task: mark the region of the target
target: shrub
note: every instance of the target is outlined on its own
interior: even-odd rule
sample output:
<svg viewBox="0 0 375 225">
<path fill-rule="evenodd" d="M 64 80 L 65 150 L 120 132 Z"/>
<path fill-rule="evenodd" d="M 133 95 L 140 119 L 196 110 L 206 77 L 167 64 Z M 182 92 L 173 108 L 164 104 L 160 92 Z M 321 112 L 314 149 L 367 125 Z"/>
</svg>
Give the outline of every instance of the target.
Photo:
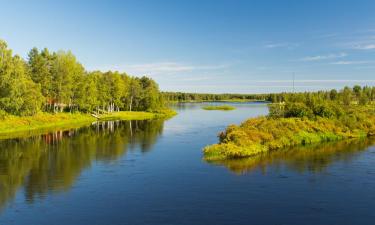
<svg viewBox="0 0 375 225">
<path fill-rule="evenodd" d="M 287 103 L 285 107 L 285 113 L 284 117 L 288 118 L 291 117 L 297 117 L 301 118 L 306 117 L 310 118 L 314 115 L 312 110 L 303 103 Z"/>
<path fill-rule="evenodd" d="M 0 119 L 3 120 L 8 116 L 7 112 L 3 111 L 5 110 L 0 109 Z"/>
</svg>

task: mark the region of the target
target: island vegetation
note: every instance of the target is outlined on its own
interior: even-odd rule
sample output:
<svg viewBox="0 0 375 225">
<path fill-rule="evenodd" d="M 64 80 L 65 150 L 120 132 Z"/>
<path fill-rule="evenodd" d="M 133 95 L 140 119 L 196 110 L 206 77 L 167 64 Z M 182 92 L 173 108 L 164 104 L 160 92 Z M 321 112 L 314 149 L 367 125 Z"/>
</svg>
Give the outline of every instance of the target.
<svg viewBox="0 0 375 225">
<path fill-rule="evenodd" d="M 278 149 L 293 146 L 332 141 L 351 138 L 363 138 L 375 135 L 375 87 L 364 87 L 356 86 L 352 88 L 346 87 L 340 91 L 335 90 L 315 92 L 273 94 L 275 101 L 281 101 L 278 103 L 269 104 L 269 115 L 261 117 L 249 119 L 244 122 L 240 125 L 231 125 L 223 132 L 219 133 L 219 143 L 204 148 L 204 157 L 208 160 L 219 160 L 248 157 Z"/>
<path fill-rule="evenodd" d="M 348 161 L 354 157 L 360 152 L 375 144 L 375 139 L 368 138 L 366 139 L 350 139 L 334 142 L 319 143 L 303 146 L 296 146 L 276 151 L 271 151 L 266 154 L 259 154 L 252 157 L 249 157 L 237 159 L 213 160 L 208 160 L 207 162 L 214 165 L 218 165 L 226 167 L 232 172 L 239 175 L 252 172 L 258 169 L 265 173 L 273 166 L 276 166 L 280 168 L 284 166 L 291 170 L 301 173 L 307 172 L 318 173 L 324 172 L 328 167 L 330 165 L 338 161 Z"/>
<path fill-rule="evenodd" d="M 46 48 L 40 50 L 36 48 L 31 49 L 26 60 L 17 55 L 13 55 L 12 51 L 5 41 L 0 40 L 0 135 L 9 132 L 19 131 L 71 124 L 85 123 L 100 119 L 147 119 L 164 116 L 170 116 L 175 113 L 166 109 L 162 95 L 159 90 L 158 84 L 153 80 L 145 76 L 141 77 L 134 77 L 124 73 L 116 72 L 87 71 L 70 51 L 63 51 L 51 52 Z"/>
<path fill-rule="evenodd" d="M 207 110 L 220 110 L 225 111 L 234 110 L 235 108 L 234 106 L 228 105 L 209 105 L 211 106 L 206 106 L 202 107 L 202 109 Z"/>
</svg>

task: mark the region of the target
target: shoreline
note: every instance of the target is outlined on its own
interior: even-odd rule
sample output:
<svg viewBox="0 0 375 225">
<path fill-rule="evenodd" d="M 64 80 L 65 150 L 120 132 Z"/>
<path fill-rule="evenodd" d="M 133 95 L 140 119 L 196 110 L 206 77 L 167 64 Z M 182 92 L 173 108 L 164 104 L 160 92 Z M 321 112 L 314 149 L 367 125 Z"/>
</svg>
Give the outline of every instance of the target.
<svg viewBox="0 0 375 225">
<path fill-rule="evenodd" d="M 0 139 L 5 139 L 23 137 L 28 137 L 34 134 L 41 134 L 51 132 L 60 129 L 73 129 L 91 125 L 93 122 L 100 121 L 120 120 L 124 121 L 135 120 L 149 120 L 163 118 L 170 118 L 177 114 L 175 111 L 169 109 L 164 111 L 154 112 L 122 111 L 106 114 L 98 118 L 96 118 L 89 114 L 79 113 L 59 113 L 55 114 L 47 113 L 38 113 L 37 115 L 24 117 L 14 116 L 10 115 L 0 121 Z"/>
</svg>

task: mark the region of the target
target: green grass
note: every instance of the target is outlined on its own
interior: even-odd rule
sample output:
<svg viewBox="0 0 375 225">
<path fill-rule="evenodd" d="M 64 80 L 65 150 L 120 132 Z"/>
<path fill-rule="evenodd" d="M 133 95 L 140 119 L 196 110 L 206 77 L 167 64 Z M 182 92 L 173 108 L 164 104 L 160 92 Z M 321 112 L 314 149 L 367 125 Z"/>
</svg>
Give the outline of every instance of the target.
<svg viewBox="0 0 375 225">
<path fill-rule="evenodd" d="M 217 106 L 208 106 L 202 107 L 202 109 L 207 110 L 224 110 L 222 111 L 234 110 L 235 108 L 235 107 L 228 105 L 219 105 Z"/>
<path fill-rule="evenodd" d="M 98 120 L 144 120 L 160 118 L 167 118 L 176 115 L 176 111 L 165 109 L 167 110 L 163 110 L 155 112 L 144 112 L 128 111 L 124 111 L 116 112 L 108 114 L 101 115 Z"/>
<path fill-rule="evenodd" d="M 177 113 L 172 110 L 167 109 L 156 112 L 134 112 L 123 111 L 102 115 L 98 119 L 88 114 L 78 113 L 59 113 L 55 114 L 47 113 L 39 113 L 33 116 L 21 117 L 9 115 L 2 119 L 0 119 L 0 139 L 20 137 L 49 132 L 58 129 L 67 129 L 76 128 L 88 125 L 98 120 L 144 120 L 160 118 L 166 118 L 174 116 Z"/>
</svg>

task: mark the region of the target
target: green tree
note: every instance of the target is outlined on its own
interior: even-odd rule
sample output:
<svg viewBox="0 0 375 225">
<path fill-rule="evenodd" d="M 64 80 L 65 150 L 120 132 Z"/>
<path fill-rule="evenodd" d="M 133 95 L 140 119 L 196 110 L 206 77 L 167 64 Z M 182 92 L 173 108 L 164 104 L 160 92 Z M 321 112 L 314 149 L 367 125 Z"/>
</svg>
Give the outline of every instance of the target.
<svg viewBox="0 0 375 225">
<path fill-rule="evenodd" d="M 51 109 L 53 100 L 52 89 L 52 81 L 53 79 L 51 71 L 52 66 L 53 62 L 53 57 L 45 47 L 40 54 L 37 48 L 33 48 L 28 55 L 28 67 L 29 65 L 31 79 L 36 83 L 40 85 L 42 93 L 46 100 L 47 111 Z"/>
<path fill-rule="evenodd" d="M 12 56 L 12 51 L 7 46 L 5 42 L 0 40 L 0 105 L 0 109 L 12 114 L 19 115 L 32 115 L 36 113 L 40 110 L 41 105 L 44 100 L 40 90 L 40 86 L 36 85 L 31 79 L 28 73 L 27 64 L 18 56 Z"/>
<path fill-rule="evenodd" d="M 79 87 L 78 84 L 84 73 L 84 69 L 80 63 L 78 63 L 74 55 L 70 52 L 59 51 L 58 53 L 55 53 L 55 58 L 52 71 L 53 79 L 52 86 L 55 106 L 54 104 L 55 111 L 59 107 L 61 112 L 66 106 L 72 107 L 76 101 Z"/>
</svg>

